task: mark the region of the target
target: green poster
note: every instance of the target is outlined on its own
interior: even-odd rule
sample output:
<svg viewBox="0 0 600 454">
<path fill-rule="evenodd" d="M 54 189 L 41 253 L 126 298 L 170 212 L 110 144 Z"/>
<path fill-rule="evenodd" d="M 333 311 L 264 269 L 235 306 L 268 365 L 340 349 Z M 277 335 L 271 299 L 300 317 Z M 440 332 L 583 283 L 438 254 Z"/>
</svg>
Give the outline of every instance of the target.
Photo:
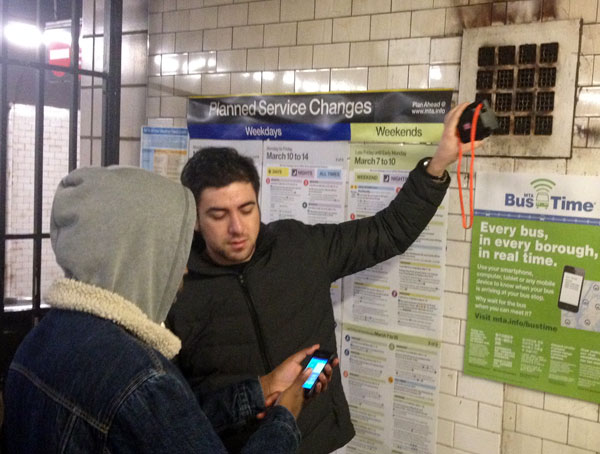
<svg viewBox="0 0 600 454">
<path fill-rule="evenodd" d="M 465 350 L 464 373 L 521 386 L 600 403 L 600 263 L 597 258 L 600 251 L 600 189 L 599 179 L 594 177 L 519 175 L 492 173 L 478 173 L 471 253 L 467 328 Z"/>
</svg>

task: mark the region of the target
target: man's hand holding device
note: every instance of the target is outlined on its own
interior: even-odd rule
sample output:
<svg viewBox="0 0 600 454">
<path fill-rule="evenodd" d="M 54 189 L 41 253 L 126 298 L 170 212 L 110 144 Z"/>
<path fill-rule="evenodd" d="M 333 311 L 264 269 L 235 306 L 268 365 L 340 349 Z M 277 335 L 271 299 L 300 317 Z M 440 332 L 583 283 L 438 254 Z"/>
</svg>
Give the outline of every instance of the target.
<svg viewBox="0 0 600 454">
<path fill-rule="evenodd" d="M 320 346 L 316 344 L 308 348 L 302 350 L 291 356 L 282 363 L 266 376 L 260 377 L 260 382 L 262 386 L 265 399 L 265 406 L 268 408 L 276 404 L 284 406 L 297 418 L 306 400 L 303 384 L 311 377 L 312 369 L 306 368 L 303 369 L 302 364 L 306 357 L 315 354 Z M 317 394 L 326 390 L 332 376 L 333 368 L 339 364 L 339 360 L 336 358 L 329 363 L 325 365 L 320 373 L 316 375 L 313 390 L 311 394 Z M 263 419 L 267 412 L 262 412 L 256 416 L 259 419 Z"/>
</svg>

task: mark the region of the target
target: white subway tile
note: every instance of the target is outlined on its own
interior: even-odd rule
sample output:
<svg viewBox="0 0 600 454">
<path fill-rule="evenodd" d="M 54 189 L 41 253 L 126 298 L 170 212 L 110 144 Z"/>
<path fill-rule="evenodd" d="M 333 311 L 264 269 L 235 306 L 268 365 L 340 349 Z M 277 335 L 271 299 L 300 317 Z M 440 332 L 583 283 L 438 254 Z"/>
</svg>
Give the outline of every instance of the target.
<svg viewBox="0 0 600 454">
<path fill-rule="evenodd" d="M 600 175 L 600 162 L 597 158 L 600 152 L 600 149 L 596 148 L 574 148 L 572 157 L 567 164 L 567 174 L 571 175 L 589 175 L 596 176 Z"/>
<path fill-rule="evenodd" d="M 216 71 L 216 64 L 217 52 L 213 51 L 208 52 L 198 52 L 189 54 L 188 63 L 188 73 L 191 74 L 206 72 L 212 72 Z"/>
<path fill-rule="evenodd" d="M 354 0 L 353 3 L 352 14 L 356 16 L 360 15 L 371 14 L 383 13 L 391 11 L 391 0 Z"/>
<path fill-rule="evenodd" d="M 593 451 L 585 450 L 571 446 L 547 440 L 542 440 L 542 454 L 596 454 L 596 450 Z"/>
<path fill-rule="evenodd" d="M 330 70 L 308 70 L 304 71 L 295 71 L 295 92 L 299 93 L 304 92 L 326 92 L 330 90 L 329 86 L 330 74 Z"/>
<path fill-rule="evenodd" d="M 278 69 L 282 70 L 291 69 L 308 69 L 312 67 L 312 53 L 313 49 L 312 46 L 299 46 L 295 47 L 283 47 L 279 49 L 279 65 Z"/>
<path fill-rule="evenodd" d="M 569 424 L 569 418 L 565 415 L 553 413 L 522 405 L 517 405 L 516 431 L 522 433 L 555 441 L 566 443 L 567 439 L 567 430 L 568 426 L 572 431 L 574 418 L 571 418 L 571 424 Z"/>
<path fill-rule="evenodd" d="M 330 76 L 330 91 L 363 91 L 367 89 L 368 69 L 366 68 L 343 68 L 341 69 L 332 69 Z"/>
<path fill-rule="evenodd" d="M 204 40 L 203 49 L 207 51 L 214 50 L 226 50 L 232 48 L 232 28 L 225 28 L 221 29 L 212 29 L 204 31 Z"/>
<path fill-rule="evenodd" d="M 161 100 L 161 113 L 160 111 L 162 117 L 186 117 L 187 113 L 187 98 L 181 97 L 162 97 Z"/>
<path fill-rule="evenodd" d="M 505 400 L 511 402 L 532 407 L 543 408 L 544 400 L 544 393 L 536 390 L 532 390 L 519 387 L 511 385 L 506 385 L 505 390 Z"/>
<path fill-rule="evenodd" d="M 158 97 L 150 97 L 146 99 L 146 117 L 158 117 L 160 114 L 160 98 Z"/>
<path fill-rule="evenodd" d="M 233 39 L 232 46 L 234 49 L 243 48 L 259 48 L 263 46 L 264 34 L 264 25 L 254 25 L 252 26 L 235 27 L 233 30 Z"/>
<path fill-rule="evenodd" d="M 230 94 L 230 74 L 204 74 L 202 80 L 202 95 L 213 95 Z"/>
<path fill-rule="evenodd" d="M 192 75 L 174 76 L 174 95 L 181 97 L 185 97 L 201 95 L 202 92 L 201 87 L 201 74 L 196 74 Z"/>
<path fill-rule="evenodd" d="M 485 404 L 480 402 L 479 406 L 478 423 L 478 428 L 486 430 L 496 433 L 502 433 L 502 407 Z"/>
<path fill-rule="evenodd" d="M 190 26 L 190 30 L 196 30 L 213 29 L 217 27 L 218 15 L 218 7 L 211 7 L 209 8 L 203 8 L 193 9 L 187 12 L 189 15 Z"/>
<path fill-rule="evenodd" d="M 441 368 L 440 371 L 440 392 L 451 395 L 456 395 L 458 375 L 459 372 L 456 370 Z"/>
<path fill-rule="evenodd" d="M 408 89 L 424 89 L 429 88 L 429 65 L 410 65 L 409 72 Z"/>
<path fill-rule="evenodd" d="M 494 433 L 460 424 L 456 424 L 455 427 L 454 446 L 460 449 L 467 450 L 470 452 L 478 454 L 500 454 L 501 438 L 500 434 Z"/>
<path fill-rule="evenodd" d="M 503 450 L 507 453 L 517 453 L 538 454 L 542 454 L 542 439 L 518 433 L 505 431 L 502 435 L 502 442 Z"/>
<path fill-rule="evenodd" d="M 461 370 L 463 369 L 464 355 L 464 347 L 459 345 L 446 343 L 443 341 L 441 350 L 442 352 L 441 359 L 441 363 L 442 367 L 445 367 L 450 369 Z"/>
<path fill-rule="evenodd" d="M 350 43 L 339 43 L 337 44 L 315 45 L 313 50 L 314 52 L 313 67 L 316 69 L 338 67 L 348 67 Z"/>
<path fill-rule="evenodd" d="M 564 175 L 566 172 L 566 159 L 537 159 L 533 160 L 517 159 L 515 161 L 515 172 L 524 173 L 529 173 L 546 174 L 551 173 Z"/>
<path fill-rule="evenodd" d="M 429 37 L 443 35 L 444 33 L 444 28 L 439 25 L 444 24 L 446 11 L 443 7 L 439 9 L 415 11 L 412 12 L 411 31 L 411 37 L 422 37 L 426 36 Z"/>
<path fill-rule="evenodd" d="M 163 54 L 161 61 L 161 74 L 164 75 L 187 74 L 188 70 L 188 53 L 182 53 L 180 54 Z"/>
<path fill-rule="evenodd" d="M 369 67 L 368 84 L 368 90 L 381 90 L 387 88 L 388 68 L 386 67 Z"/>
<path fill-rule="evenodd" d="M 580 418 L 594 421 L 598 421 L 598 404 L 556 395 L 547 393 L 546 392 L 544 400 L 544 409 L 550 411 L 575 416 Z"/>
<path fill-rule="evenodd" d="M 431 48 L 430 63 L 434 64 L 435 63 L 441 64 L 446 63 L 460 63 L 461 53 L 462 37 L 450 37 L 446 38 L 436 38 L 431 40 Z"/>
<path fill-rule="evenodd" d="M 515 431 L 516 427 L 516 412 L 517 404 L 509 402 L 504 402 L 503 409 L 503 417 L 502 426 L 504 431 Z"/>
<path fill-rule="evenodd" d="M 248 22 L 248 4 L 246 3 L 240 4 L 226 5 L 218 7 L 218 12 L 217 27 L 232 27 L 246 25 Z"/>
<path fill-rule="evenodd" d="M 173 94 L 174 81 L 173 76 L 165 76 L 161 77 L 148 77 L 148 97 L 172 96 Z"/>
<path fill-rule="evenodd" d="M 176 34 L 175 39 L 175 52 L 189 52 L 202 51 L 203 39 L 203 31 L 194 31 L 192 32 L 181 32 Z"/>
<path fill-rule="evenodd" d="M 429 88 L 448 88 L 458 90 L 459 86 L 459 75 L 460 65 L 431 65 L 429 68 Z"/>
<path fill-rule="evenodd" d="M 315 0 L 305 0 L 301 1 L 295 0 L 281 0 L 281 21 L 297 21 L 315 19 Z"/>
<path fill-rule="evenodd" d="M 174 11 L 172 12 L 167 12 L 163 13 L 163 32 L 173 32 L 186 31 L 190 30 L 190 17 L 188 11 Z"/>
<path fill-rule="evenodd" d="M 409 66 L 388 66 L 388 89 L 403 89 L 408 88 L 408 82 Z"/>
<path fill-rule="evenodd" d="M 588 134 L 589 118 L 585 117 L 575 117 L 573 127 L 573 137 L 572 148 L 579 147 L 585 148 L 587 146 L 588 138 Z M 595 138 L 593 135 L 590 139 L 590 142 L 593 138 L 595 143 Z M 567 162 L 567 167 L 569 166 L 570 162 Z"/>
<path fill-rule="evenodd" d="M 429 62 L 430 56 L 430 48 L 431 38 L 408 38 L 406 39 L 391 40 L 389 47 L 389 64 L 398 64 L 402 65 L 407 64 L 424 64 Z"/>
<path fill-rule="evenodd" d="M 352 0 L 317 0 L 315 7 L 315 18 L 330 18 L 337 17 L 350 16 L 352 12 Z"/>
<path fill-rule="evenodd" d="M 392 0 L 392 11 L 409 11 L 421 9 L 427 9 L 433 7 L 433 0 Z"/>
<path fill-rule="evenodd" d="M 470 257 L 470 244 L 465 242 L 460 242 L 449 240 L 447 243 L 446 262 L 448 265 L 459 266 L 463 266 L 469 263 Z"/>
<path fill-rule="evenodd" d="M 309 44 L 317 44 L 330 43 L 332 40 L 332 19 L 326 19 L 324 20 L 320 20 L 301 22 L 298 23 L 298 45 Z"/>
<path fill-rule="evenodd" d="M 297 25 L 294 21 L 290 23 L 272 24 L 265 25 L 264 36 L 264 47 L 283 46 L 290 46 L 296 44 L 297 29 Z"/>
<path fill-rule="evenodd" d="M 568 436 L 569 444 L 583 449 L 596 450 L 600 447 L 600 423 L 581 419 L 573 417 L 569 418 L 568 431 Z M 556 441 L 561 442 L 565 442 L 565 440 L 549 437 L 545 437 Z"/>
<path fill-rule="evenodd" d="M 387 64 L 388 56 L 388 41 L 370 41 L 368 42 L 357 42 L 351 43 L 350 50 L 350 66 L 383 66 Z"/>
<path fill-rule="evenodd" d="M 279 21 L 280 13 L 280 0 L 269 0 L 267 1 L 254 2 L 249 4 L 249 13 L 248 24 L 258 24 L 275 23 Z"/>
<path fill-rule="evenodd" d="M 357 16 L 359 17 L 343 18 L 336 18 L 333 22 L 333 42 L 361 41 L 365 41 L 369 39 L 370 23 L 370 16 Z"/>
<path fill-rule="evenodd" d="M 600 24 L 591 24 L 587 25 L 584 25 L 582 29 L 582 37 L 580 53 L 581 55 L 600 54 Z"/>
<path fill-rule="evenodd" d="M 470 425 L 475 427 L 477 422 L 477 417 L 478 407 L 477 402 L 441 393 L 439 395 L 439 403 L 438 416 L 451 421 Z"/>
<path fill-rule="evenodd" d="M 437 442 L 448 445 L 452 445 L 454 436 L 454 423 L 450 421 L 443 419 L 438 418 L 437 423 Z"/>
<path fill-rule="evenodd" d="M 162 31 L 162 16 L 161 12 L 156 14 L 149 14 L 148 25 L 148 32 L 150 35 L 163 32 Z"/>
<path fill-rule="evenodd" d="M 278 48 L 267 48 L 265 49 L 248 49 L 247 62 L 247 68 L 249 71 L 264 70 L 274 70 L 278 68 L 278 60 L 279 52 Z"/>
<path fill-rule="evenodd" d="M 231 74 L 231 94 L 252 94 L 261 93 L 261 88 L 262 76 L 261 72 L 246 72 L 242 73 L 235 73 Z"/>
<path fill-rule="evenodd" d="M 374 15 L 371 18 L 371 33 L 370 40 L 376 40 L 387 39 L 406 38 L 410 36 L 411 16 L 411 12 L 399 12 L 397 13 Z"/>
<path fill-rule="evenodd" d="M 295 76 L 294 71 L 264 71 L 262 75 L 262 93 L 293 93 L 295 88 Z"/>
<path fill-rule="evenodd" d="M 459 373 L 458 380 L 458 386 L 457 395 L 463 397 L 497 406 L 501 406 L 503 402 L 503 385 L 502 383 L 471 376 Z"/>
<path fill-rule="evenodd" d="M 217 51 L 217 72 L 223 72 L 246 71 L 246 50 L 233 50 Z"/>
<path fill-rule="evenodd" d="M 458 344 L 460 339 L 460 320 L 452 318 L 444 317 L 443 320 L 442 339 L 444 342 Z"/>
</svg>

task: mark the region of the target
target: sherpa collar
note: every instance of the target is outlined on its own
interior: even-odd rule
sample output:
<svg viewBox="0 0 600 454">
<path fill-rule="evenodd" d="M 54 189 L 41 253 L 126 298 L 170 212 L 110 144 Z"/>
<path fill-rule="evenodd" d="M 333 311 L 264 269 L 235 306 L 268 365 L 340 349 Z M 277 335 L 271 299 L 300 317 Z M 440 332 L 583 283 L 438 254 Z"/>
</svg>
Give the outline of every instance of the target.
<svg viewBox="0 0 600 454">
<path fill-rule="evenodd" d="M 152 321 L 136 305 L 117 294 L 101 288 L 71 279 L 63 278 L 55 281 L 49 289 L 45 299 L 48 304 L 55 308 L 85 312 L 114 322 L 127 330 L 144 342 L 157 350 L 170 360 L 180 351 L 182 341 L 166 328 Z"/>
</svg>

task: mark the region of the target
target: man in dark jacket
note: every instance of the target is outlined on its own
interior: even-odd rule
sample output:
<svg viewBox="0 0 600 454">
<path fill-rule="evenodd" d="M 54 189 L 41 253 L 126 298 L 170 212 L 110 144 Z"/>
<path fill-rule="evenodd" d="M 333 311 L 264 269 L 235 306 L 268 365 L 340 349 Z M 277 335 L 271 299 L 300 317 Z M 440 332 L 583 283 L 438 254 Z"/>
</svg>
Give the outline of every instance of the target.
<svg viewBox="0 0 600 454">
<path fill-rule="evenodd" d="M 187 164 L 182 173 L 182 183 L 191 189 L 197 202 L 198 216 L 195 235 L 183 289 L 167 320 L 167 324 L 183 341 L 178 363 L 194 389 L 209 390 L 245 378 L 248 372 L 264 374 L 301 346 L 318 342 L 325 350 L 337 351 L 329 284 L 337 279 L 360 271 L 404 252 L 426 227 L 444 197 L 451 180 L 445 168 L 457 159 L 458 145 L 455 128 L 466 103 L 450 111 L 446 118 L 443 136 L 433 158 L 421 161 L 411 173 L 403 188 L 387 208 L 369 218 L 337 224 L 309 226 L 294 220 L 282 220 L 261 225 L 258 201 L 259 179 L 252 161 L 239 155 L 232 149 L 215 148 L 200 150 Z M 303 435 L 301 452 L 314 454 L 330 452 L 346 444 L 354 435 L 347 402 L 342 388 L 339 371 L 334 371 L 330 392 L 307 407 L 297 421 Z M 233 450 L 239 448 L 251 431 L 223 434 L 225 443 Z"/>
</svg>

